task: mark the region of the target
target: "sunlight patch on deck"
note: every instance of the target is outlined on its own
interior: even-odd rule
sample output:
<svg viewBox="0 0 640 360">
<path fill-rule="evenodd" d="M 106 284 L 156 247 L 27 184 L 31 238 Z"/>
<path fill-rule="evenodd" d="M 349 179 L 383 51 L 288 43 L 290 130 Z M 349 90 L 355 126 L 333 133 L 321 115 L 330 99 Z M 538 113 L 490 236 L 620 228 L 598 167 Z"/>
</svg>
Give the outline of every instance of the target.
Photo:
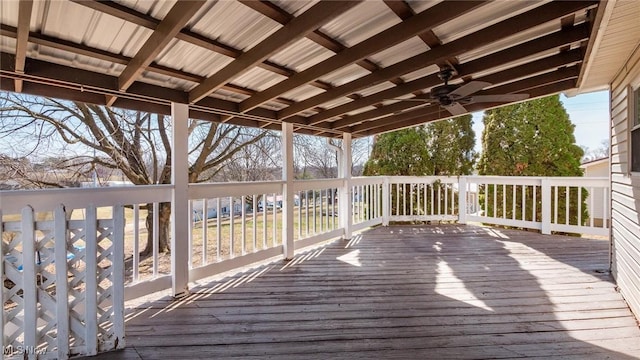
<svg viewBox="0 0 640 360">
<path fill-rule="evenodd" d="M 439 294 L 447 297 L 488 311 L 495 312 L 494 309 L 487 305 L 484 301 L 479 299 L 470 291 L 466 287 L 463 281 L 456 276 L 453 270 L 446 261 L 442 260 L 438 263 L 435 292 Z M 450 284 L 458 284 L 462 286 L 459 288 L 452 288 Z"/>
<path fill-rule="evenodd" d="M 362 265 L 360 261 L 360 251 L 359 249 L 350 252 L 344 255 L 340 256 L 336 258 L 338 260 L 357 267 L 361 267 Z"/>
</svg>

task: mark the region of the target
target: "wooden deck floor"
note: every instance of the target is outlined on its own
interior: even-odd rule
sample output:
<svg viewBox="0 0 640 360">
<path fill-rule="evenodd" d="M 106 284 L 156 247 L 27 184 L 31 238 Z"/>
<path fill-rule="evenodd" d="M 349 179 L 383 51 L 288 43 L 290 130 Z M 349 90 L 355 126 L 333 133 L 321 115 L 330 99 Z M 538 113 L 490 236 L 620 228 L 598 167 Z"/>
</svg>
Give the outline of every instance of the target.
<svg viewBox="0 0 640 360">
<path fill-rule="evenodd" d="M 177 302 L 164 298 L 136 308 L 127 317 L 127 350 L 97 357 L 101 359 L 255 358 L 294 359 L 522 359 L 640 359 L 640 328 L 616 289 L 608 272 L 608 241 L 556 236 L 543 236 L 529 232 L 456 225 L 439 226 L 395 226 L 370 230 L 347 242 L 339 241 L 301 255 L 288 264 L 278 262 L 194 289 L 189 297 Z"/>
</svg>

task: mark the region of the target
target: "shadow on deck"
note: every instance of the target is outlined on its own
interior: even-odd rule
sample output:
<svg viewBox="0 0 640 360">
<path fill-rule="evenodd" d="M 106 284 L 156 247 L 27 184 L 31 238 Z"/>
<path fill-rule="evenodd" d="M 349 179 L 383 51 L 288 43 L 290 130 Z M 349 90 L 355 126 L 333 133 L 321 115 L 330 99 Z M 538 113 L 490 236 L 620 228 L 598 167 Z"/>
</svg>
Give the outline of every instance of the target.
<svg viewBox="0 0 640 360">
<path fill-rule="evenodd" d="M 439 226 L 394 226 L 366 231 L 348 242 L 338 241 L 299 255 L 289 263 L 277 262 L 195 288 L 190 296 L 179 301 L 165 298 L 140 305 L 128 314 L 126 324 L 127 350 L 90 359 L 265 358 L 290 359 L 424 358 L 437 359 L 539 358 L 586 359 L 640 359 L 640 328 L 616 289 L 608 272 L 608 241 L 555 236 L 543 236 L 536 233 L 459 225 Z"/>
</svg>

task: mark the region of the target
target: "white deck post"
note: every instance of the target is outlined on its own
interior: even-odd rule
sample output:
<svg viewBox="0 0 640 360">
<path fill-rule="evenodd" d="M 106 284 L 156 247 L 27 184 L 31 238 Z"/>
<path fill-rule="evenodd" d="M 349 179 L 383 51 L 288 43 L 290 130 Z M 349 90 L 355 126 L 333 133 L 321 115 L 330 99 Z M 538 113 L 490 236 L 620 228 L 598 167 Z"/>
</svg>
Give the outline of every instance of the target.
<svg viewBox="0 0 640 360">
<path fill-rule="evenodd" d="M 189 109 L 188 104 L 171 103 L 172 127 L 172 185 L 171 232 L 171 255 L 172 277 L 172 293 L 174 297 L 188 292 L 188 250 L 189 223 L 188 202 L 188 113 Z"/>
<path fill-rule="evenodd" d="M 282 159 L 283 163 L 282 168 L 282 180 L 284 181 L 283 192 L 283 222 L 282 226 L 283 248 L 283 253 L 285 260 L 291 260 L 294 255 L 294 229 L 293 225 L 294 219 L 294 202 L 293 179 L 293 123 L 282 122 Z"/>
<path fill-rule="evenodd" d="M 23 268 L 22 272 L 23 276 L 23 297 L 24 301 L 23 306 L 24 319 L 23 330 L 24 335 L 23 342 L 24 346 L 28 348 L 36 348 L 38 337 L 37 331 L 38 309 L 37 304 L 38 300 L 37 293 L 36 262 L 36 258 L 35 253 L 36 249 L 35 224 L 35 218 L 33 210 L 29 205 L 22 209 L 21 228 L 22 236 L 23 264 Z M 36 356 L 25 353 L 25 359 L 32 358 Z M 3 338 L 3 346 L 5 340 Z"/>
<path fill-rule="evenodd" d="M 351 178 L 352 156 L 352 139 L 350 133 L 343 133 L 342 149 L 339 167 L 339 175 L 343 180 L 343 185 L 339 192 L 339 211 L 340 227 L 344 230 L 343 239 L 348 240 L 352 237 L 352 200 L 350 195 L 351 191 Z"/>
<path fill-rule="evenodd" d="M 551 187 L 549 179 L 541 179 L 541 199 L 542 197 L 541 206 L 541 227 L 541 234 L 551 234 L 551 206 L 552 208 L 551 199 Z"/>
<path fill-rule="evenodd" d="M 390 217 L 390 184 L 389 177 L 385 176 L 383 180 L 382 191 L 382 226 L 388 226 Z"/>
<path fill-rule="evenodd" d="M 458 211 L 458 224 L 466 224 L 467 206 L 467 178 L 464 176 L 458 176 L 458 194 L 459 198 Z"/>
<path fill-rule="evenodd" d="M 67 275 L 68 271 L 67 266 L 67 228 L 66 213 L 63 205 L 58 205 L 54 211 L 54 247 L 56 282 L 56 305 L 57 349 L 57 358 L 62 359 L 67 358 L 69 353 L 69 332 L 70 334 L 69 321 L 68 279 Z"/>
</svg>

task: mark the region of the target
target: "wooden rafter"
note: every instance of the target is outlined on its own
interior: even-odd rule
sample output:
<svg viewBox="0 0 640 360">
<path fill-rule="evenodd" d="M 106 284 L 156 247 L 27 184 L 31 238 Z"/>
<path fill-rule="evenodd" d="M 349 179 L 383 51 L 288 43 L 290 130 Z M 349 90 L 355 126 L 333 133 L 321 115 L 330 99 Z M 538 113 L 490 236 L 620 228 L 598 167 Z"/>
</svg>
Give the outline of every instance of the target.
<svg viewBox="0 0 640 360">
<path fill-rule="evenodd" d="M 15 52 L 16 56 L 15 63 L 15 71 L 18 73 L 24 73 L 29 31 L 33 4 L 33 0 L 20 0 L 19 6 L 17 31 L 16 42 L 16 48 Z M 16 92 L 22 92 L 23 81 L 20 79 L 14 79 L 14 87 Z"/>
<path fill-rule="evenodd" d="M 411 7 L 403 0 L 385 0 L 384 2 L 400 19 L 405 20 L 416 14 Z M 417 36 L 430 48 L 434 48 L 443 44 L 433 31 L 434 30 L 429 30 Z M 454 57 L 449 58 L 436 64 L 441 68 L 448 67 L 454 69 L 457 63 L 457 59 Z"/>
<path fill-rule="evenodd" d="M 83 101 L 99 104 L 106 104 L 104 95 L 119 95 L 118 99 L 113 106 L 121 106 L 121 99 L 138 99 L 167 105 L 171 102 L 178 102 L 187 103 L 188 93 L 183 91 L 139 82 L 133 84 L 126 93 L 118 94 L 117 77 L 101 73 L 78 69 L 45 61 L 33 59 L 26 59 L 26 67 L 30 70 L 25 76 L 27 82 L 31 78 L 38 82 L 65 87 L 74 87 L 78 88 L 84 87 L 84 91 L 74 95 L 73 100 Z M 205 107 L 230 112 L 237 112 L 238 103 L 227 100 L 208 98 L 201 104 Z M 12 74 L 16 75 L 13 69 L 15 58 L 13 54 L 0 53 L 0 69 L 3 77 Z M 275 120 L 276 112 L 272 110 L 257 108 L 247 113 L 248 116 L 264 118 L 266 120 Z M 51 93 L 45 96 L 60 97 L 64 98 L 62 88 L 60 91 Z M 8 88 L 7 81 L 0 81 L 4 90 L 13 91 L 12 87 Z M 94 94 L 103 94 L 100 101 L 96 101 Z M 86 98 L 82 100 L 82 96 L 76 96 L 86 94 Z M 142 105 L 135 108 L 142 111 Z M 45 82 L 41 79 L 50 79 Z M 154 109 L 154 105 L 149 108 Z"/>
<path fill-rule="evenodd" d="M 403 23 L 371 35 L 350 48 L 343 45 L 343 35 L 326 35 L 331 31 L 320 26 L 328 21 L 316 19 L 318 24 L 308 31 L 280 37 L 282 42 L 270 43 L 264 41 L 246 52 L 220 40 L 206 30 L 196 33 L 186 28 L 187 20 L 161 39 L 167 43 L 145 48 L 148 44 L 133 44 L 141 50 L 132 58 L 122 49 L 102 47 L 94 38 L 80 41 L 74 36 L 58 35 L 39 25 L 31 33 L 29 29 L 30 18 L 25 19 L 27 1 L 15 5 L 19 15 L 15 24 L 0 24 L 0 36 L 16 39 L 15 54 L 1 53 L 0 89 L 105 104 L 136 110 L 168 113 L 170 102 L 190 102 L 190 86 L 214 86 L 192 106 L 190 116 L 201 119 L 278 130 L 282 121 L 293 122 L 298 132 L 335 136 L 350 131 L 355 138 L 451 116 L 438 106 L 405 101 L 383 106 L 386 100 L 413 95 L 428 99 L 428 90 L 442 83 L 435 73 L 403 82 L 404 75 L 435 65 L 456 68 L 452 84 L 480 79 L 495 84 L 475 94 L 526 92 L 536 97 L 576 86 L 576 72 L 583 67 L 582 61 L 597 29 L 596 21 L 602 5 L 595 1 L 552 1 L 533 6 L 520 6 L 527 11 L 505 16 L 504 20 L 459 37 L 456 17 L 464 12 L 452 9 L 471 2 L 441 2 L 416 15 L 406 1 L 383 1 Z M 177 39 L 213 52 L 212 57 L 229 56 L 235 60 L 207 80 L 207 71 L 187 64 L 155 63 L 157 55 L 172 39 Z M 283 50 L 302 36 L 335 53 L 333 57 L 298 72 L 296 64 L 277 64 L 267 59 Z M 160 34 L 165 21 L 117 2 L 90 0 L 71 0 L 100 13 L 111 15 Z M 429 47 L 428 51 L 386 67 L 373 63 L 370 56 L 412 37 L 418 37 Z M 305 22 L 300 18 L 306 13 L 291 13 L 270 1 L 238 0 L 249 8 L 233 8 L 240 11 L 255 11 L 285 26 L 293 22 Z M 233 79 L 255 66 L 289 78 L 263 91 L 233 84 Z M 371 73 L 337 86 L 320 80 L 328 73 L 350 65 L 357 65 Z M 87 58 L 126 66 L 120 77 L 90 70 L 84 64 Z M 303 85 L 311 85 L 325 91 L 298 102 L 282 97 L 290 90 Z M 136 80 L 144 70 L 175 80 L 160 86 Z M 244 103 L 207 95 L 217 88 L 250 97 Z M 66 52 L 56 64 L 42 59 L 39 54 L 49 54 L 49 49 Z M 443 29 L 453 29 L 454 40 L 444 44 L 435 34 L 443 34 Z M 472 111 L 500 105 L 495 103 L 472 103 L 465 106 L 467 110 Z M 278 111 L 263 103 L 273 100 L 288 107 Z M 393 87 L 373 93 L 372 87 L 389 81 Z M 206 10 L 224 11 L 214 2 L 206 1 Z M 74 54 L 80 55 L 77 68 L 67 64 Z M 27 54 L 27 45 L 38 45 L 36 52 Z M 348 98 L 350 102 L 329 106 L 325 103 L 342 102 Z M 412 21 L 416 22 L 415 29 L 406 30 Z M 311 108 L 316 114 L 299 114 Z M 235 31 L 232 24 L 222 31 Z M 341 20 L 337 13 L 332 16 L 323 14 Z M 373 110 L 358 112 L 373 106 Z M 439 24 L 444 26 L 432 31 Z"/>
<path fill-rule="evenodd" d="M 341 96 L 385 81 L 390 78 L 405 74 L 445 60 L 449 57 L 462 54 L 467 51 L 472 50 L 515 34 L 579 10 L 594 2 L 569 2 L 562 1 L 547 4 L 534 9 L 526 13 L 518 15 L 428 51 L 405 60 L 363 77 L 302 101 L 278 112 L 278 119 L 287 119 L 288 117 Z"/>
<path fill-rule="evenodd" d="M 240 0 L 240 2 L 258 12 L 282 24 L 285 24 L 293 18 L 294 16 L 281 9 L 274 4 L 268 1 Z M 306 35 L 309 40 L 313 41 L 317 44 L 335 53 L 343 51 L 346 47 L 336 40 L 327 35 L 318 29 Z M 380 67 L 369 59 L 362 59 L 354 63 L 365 69 L 372 72 L 380 69 Z M 404 81 L 400 78 L 390 79 L 390 81 L 396 84 L 400 84 Z"/>
<path fill-rule="evenodd" d="M 160 21 L 148 15 L 136 11 L 114 2 L 109 2 L 94 0 L 70 0 L 72 1 L 95 10 L 127 21 L 140 26 L 153 30 L 155 30 Z M 202 35 L 186 29 L 182 29 L 176 36 L 176 38 L 204 49 L 233 58 L 236 58 L 241 55 L 243 51 L 213 39 L 208 38 Z M 294 75 L 296 71 L 281 65 L 280 65 L 267 60 L 257 65 L 261 68 L 286 77 Z M 326 90 L 333 87 L 329 84 L 318 80 L 309 84 L 311 85 Z"/>
<path fill-rule="evenodd" d="M 577 26 L 550 34 L 538 39 L 529 41 L 466 63 L 458 66 L 457 77 L 470 77 L 476 73 L 487 70 L 499 65 L 527 57 L 545 51 L 586 39 L 588 35 L 588 30 L 585 23 Z M 399 97 L 421 89 L 425 89 L 440 84 L 442 80 L 434 74 L 411 81 L 399 86 L 379 92 L 369 96 L 329 109 L 310 117 L 307 124 L 316 125 L 334 117 L 338 116 L 363 107 L 369 106 L 382 101 Z M 349 116 L 342 121 L 349 122 Z"/>
<path fill-rule="evenodd" d="M 521 67 L 516 67 L 478 78 L 474 80 L 497 84 L 506 83 L 526 76 L 532 73 L 536 73 L 545 71 L 569 64 L 577 62 L 581 60 L 581 54 L 579 49 L 537 60 L 528 64 L 527 68 Z M 413 101 L 402 101 L 396 103 L 339 120 L 333 123 L 331 127 L 335 129 L 342 129 L 348 127 L 352 124 L 365 121 L 401 111 L 421 105 Z"/>
<path fill-rule="evenodd" d="M 253 109 L 261 104 L 282 94 L 359 60 L 363 59 L 372 54 L 377 53 L 436 26 L 485 4 L 485 1 L 458 1 L 451 3 L 441 3 L 399 24 L 377 34 L 368 39 L 342 51 L 338 54 L 315 65 L 243 101 L 240 105 L 240 110 L 244 112 Z"/>
<path fill-rule="evenodd" d="M 391 126 L 397 126 L 400 128 L 419 124 L 425 122 L 452 117 L 449 113 L 438 105 L 431 105 L 416 110 L 405 112 L 399 115 L 392 116 L 381 118 L 376 120 L 353 126 L 349 130 L 356 133 L 368 132 L 374 130 L 378 132 L 388 131 Z M 531 90 L 536 88 L 570 79 L 574 85 L 579 71 L 578 66 L 571 66 L 523 80 L 491 89 L 492 90 L 478 94 L 489 95 L 508 93 L 523 92 L 529 93 L 531 98 L 534 98 L 546 94 L 537 90 Z M 483 110 L 490 107 L 500 105 L 498 104 L 476 103 L 465 107 L 469 112 Z"/>
<path fill-rule="evenodd" d="M 354 136 L 368 136 L 396 130 L 413 126 L 450 117 L 451 116 L 443 116 L 438 111 L 430 114 L 399 122 L 393 122 L 385 124 L 379 127 L 373 127 L 366 130 L 357 130 L 356 127 L 352 129 Z M 533 98 L 555 94 L 576 87 L 576 78 L 570 78 L 531 89 L 529 92 Z M 506 105 L 503 103 L 486 103 L 484 104 L 474 104 L 468 107 L 468 111 L 481 111 Z"/>
<path fill-rule="evenodd" d="M 83 44 L 79 44 L 69 41 L 58 39 L 39 33 L 29 33 L 29 42 L 34 44 L 41 45 L 64 51 L 118 64 L 127 65 L 132 59 L 126 56 L 91 47 Z M 147 67 L 147 71 L 196 83 L 203 81 L 205 77 L 165 66 L 153 62 Z M 232 92 L 252 96 L 257 91 L 232 84 L 226 84 L 222 89 Z M 4 36 L 12 38 L 17 38 L 17 28 L 4 24 L 0 24 L 0 36 Z M 276 101 L 286 105 L 293 105 L 292 101 L 282 98 L 277 98 Z"/>
<path fill-rule="evenodd" d="M 120 75 L 118 79 L 118 87 L 121 92 L 126 91 L 129 87 L 164 48 L 174 39 L 176 35 L 205 3 L 205 0 L 191 0 L 189 1 L 180 1 L 175 4 L 159 24 L 155 30 L 142 46 Z M 107 97 L 107 106 L 111 106 L 115 100 L 114 96 Z"/>
<path fill-rule="evenodd" d="M 308 33 L 316 29 L 326 21 L 354 6 L 359 2 L 356 1 L 331 1 L 327 2 L 320 2 L 299 16 L 294 18 L 287 24 L 254 47 L 237 58 L 215 74 L 208 78 L 189 92 L 189 102 L 195 103 L 219 88 L 235 77 L 249 70 L 257 64 L 263 61 L 272 54 L 303 37 Z"/>
</svg>

